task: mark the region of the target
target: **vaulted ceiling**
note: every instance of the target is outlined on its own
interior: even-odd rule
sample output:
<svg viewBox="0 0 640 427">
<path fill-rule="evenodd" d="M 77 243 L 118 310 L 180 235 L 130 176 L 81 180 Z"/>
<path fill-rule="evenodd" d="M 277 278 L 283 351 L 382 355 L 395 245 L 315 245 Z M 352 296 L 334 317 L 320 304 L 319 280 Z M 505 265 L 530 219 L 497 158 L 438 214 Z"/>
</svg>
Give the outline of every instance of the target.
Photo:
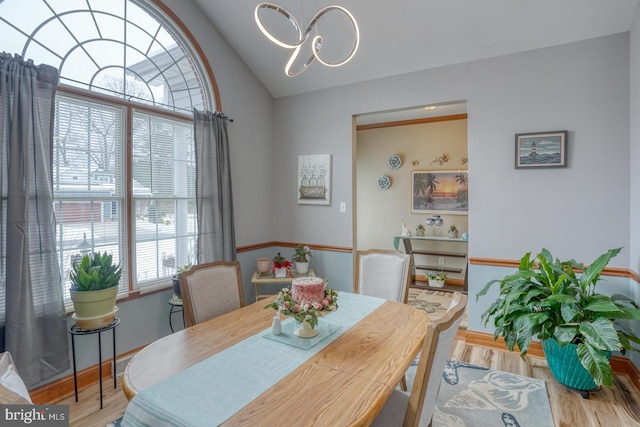
<svg viewBox="0 0 640 427">
<path fill-rule="evenodd" d="M 273 0 L 277 4 L 290 12 L 304 30 L 316 11 L 331 4 L 337 4 L 348 9 L 357 20 L 361 35 L 360 47 L 354 58 L 343 67 L 329 68 L 315 62 L 303 73 L 295 77 L 286 77 L 283 70 L 292 52 L 272 43 L 259 32 L 254 19 L 254 10 L 259 1 L 235 0 L 194 0 L 274 97 L 281 97 L 384 77 L 562 44 L 628 31 L 632 25 L 640 0 L 335 0 Z M 329 13 L 320 19 L 312 32 L 326 38 L 322 50 L 330 57 L 342 55 L 353 44 L 353 32 L 346 21 L 336 14 Z M 262 14 L 265 24 L 276 34 L 284 36 L 292 33 L 292 26 L 284 17 L 272 11 Z M 311 52 L 308 40 L 299 58 L 306 60 Z"/>
</svg>

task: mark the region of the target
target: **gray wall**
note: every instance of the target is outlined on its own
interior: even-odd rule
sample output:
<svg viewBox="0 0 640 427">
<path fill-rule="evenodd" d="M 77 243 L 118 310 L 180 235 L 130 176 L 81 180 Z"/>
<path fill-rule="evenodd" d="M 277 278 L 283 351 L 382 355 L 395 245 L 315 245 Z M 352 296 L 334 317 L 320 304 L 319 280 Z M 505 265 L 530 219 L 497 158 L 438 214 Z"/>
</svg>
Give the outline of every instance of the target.
<svg viewBox="0 0 640 427">
<path fill-rule="evenodd" d="M 622 246 L 626 248 L 610 265 L 625 268 L 629 266 L 630 161 L 629 156 L 629 33 L 624 33 L 586 41 L 383 79 L 275 100 L 274 150 L 283 154 L 274 160 L 274 188 L 289 188 L 295 176 L 295 159 L 299 154 L 332 153 L 334 166 L 333 204 L 327 208 L 295 206 L 295 191 L 283 191 L 273 196 L 279 209 L 273 225 L 279 240 L 297 240 L 348 246 L 353 244 L 351 215 L 338 214 L 338 202 L 352 200 L 353 141 L 352 116 L 361 113 L 460 100 L 468 102 L 469 173 L 470 177 L 469 248 L 471 257 L 516 260 L 526 252 L 547 248 L 560 258 L 572 258 L 587 263 L 609 248 Z M 569 131 L 568 168 L 532 170 L 514 170 L 514 133 L 564 129 Z M 509 270 L 496 267 L 471 267 L 470 272 L 470 330 L 485 330 L 479 323 L 480 314 L 490 303 L 489 298 L 476 304 L 474 295 L 490 279 L 504 276 Z M 313 223 L 302 231 L 296 225 L 301 223 Z M 625 281 L 622 291 L 629 294 L 629 283 Z"/>
</svg>

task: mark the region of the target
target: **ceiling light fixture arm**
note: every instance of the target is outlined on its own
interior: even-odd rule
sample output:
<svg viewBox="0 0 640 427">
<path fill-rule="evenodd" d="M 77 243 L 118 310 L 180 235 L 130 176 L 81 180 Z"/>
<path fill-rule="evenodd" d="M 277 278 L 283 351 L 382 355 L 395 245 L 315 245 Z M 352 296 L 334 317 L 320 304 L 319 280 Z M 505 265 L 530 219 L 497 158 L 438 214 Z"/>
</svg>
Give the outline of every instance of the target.
<svg viewBox="0 0 640 427">
<path fill-rule="evenodd" d="M 335 5 L 328 6 L 318 11 L 311 20 L 303 35 L 300 26 L 294 17 L 287 11 L 281 7 L 272 3 L 264 2 L 257 5 L 254 14 L 256 24 L 265 37 L 276 45 L 286 49 L 292 49 L 293 53 L 285 66 L 285 74 L 290 77 L 296 76 L 303 72 L 316 59 L 322 64 L 329 67 L 337 67 L 343 65 L 351 60 L 357 51 L 360 39 L 359 28 L 357 23 L 353 15 L 348 10 L 343 7 Z M 322 46 L 322 37 L 317 35 L 312 38 L 312 51 L 308 60 L 296 71 L 292 71 L 291 69 L 300 52 L 302 46 L 306 41 L 320 18 L 332 10 L 336 10 L 345 14 L 351 23 L 353 27 L 355 35 L 355 40 L 352 49 L 344 59 L 338 62 L 329 62 L 320 58 L 320 53 Z M 266 29 L 261 20 L 259 14 L 261 9 L 270 9 L 284 16 L 291 24 L 298 35 L 298 41 L 295 43 L 288 43 L 279 39 Z"/>
</svg>

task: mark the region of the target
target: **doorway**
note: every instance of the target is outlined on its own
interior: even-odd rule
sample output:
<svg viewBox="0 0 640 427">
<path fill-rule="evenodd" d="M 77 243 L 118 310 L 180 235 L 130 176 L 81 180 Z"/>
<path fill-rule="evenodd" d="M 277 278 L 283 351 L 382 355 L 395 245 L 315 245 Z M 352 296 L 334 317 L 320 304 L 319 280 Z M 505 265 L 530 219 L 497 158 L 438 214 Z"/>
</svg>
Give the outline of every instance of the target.
<svg viewBox="0 0 640 427">
<path fill-rule="evenodd" d="M 359 115 L 355 117 L 354 191 L 354 257 L 357 250 L 394 248 L 394 237 L 402 234 L 404 224 L 414 236 L 419 223 L 423 225 L 428 236 L 448 236 L 447 231 L 454 225 L 459 236 L 468 231 L 468 212 L 428 212 L 414 206 L 414 175 L 420 172 L 463 172 L 468 170 L 468 154 L 466 101 L 434 105 L 429 110 L 424 107 Z M 439 213 L 443 221 L 440 227 L 426 226 L 426 218 Z M 465 270 L 449 276 L 448 281 L 464 283 Z"/>
</svg>

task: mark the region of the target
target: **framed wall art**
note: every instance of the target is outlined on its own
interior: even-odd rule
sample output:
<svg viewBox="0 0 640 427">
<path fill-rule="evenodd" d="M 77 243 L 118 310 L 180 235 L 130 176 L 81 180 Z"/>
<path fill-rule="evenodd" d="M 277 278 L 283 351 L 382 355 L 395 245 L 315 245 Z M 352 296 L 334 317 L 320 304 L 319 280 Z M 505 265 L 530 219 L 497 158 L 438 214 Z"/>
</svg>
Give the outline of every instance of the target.
<svg viewBox="0 0 640 427">
<path fill-rule="evenodd" d="M 434 170 L 432 171 L 412 171 L 412 200 L 411 213 L 417 213 L 462 214 L 467 214 L 468 210 L 468 170 Z"/>
<path fill-rule="evenodd" d="M 304 155 L 298 156 L 297 202 L 299 204 L 330 205 L 331 197 L 331 154 L 324 154 L 322 155 Z"/>
<path fill-rule="evenodd" d="M 566 167 L 567 149 L 567 137 L 568 131 L 557 131 L 515 134 L 515 168 L 539 168 Z"/>
</svg>

